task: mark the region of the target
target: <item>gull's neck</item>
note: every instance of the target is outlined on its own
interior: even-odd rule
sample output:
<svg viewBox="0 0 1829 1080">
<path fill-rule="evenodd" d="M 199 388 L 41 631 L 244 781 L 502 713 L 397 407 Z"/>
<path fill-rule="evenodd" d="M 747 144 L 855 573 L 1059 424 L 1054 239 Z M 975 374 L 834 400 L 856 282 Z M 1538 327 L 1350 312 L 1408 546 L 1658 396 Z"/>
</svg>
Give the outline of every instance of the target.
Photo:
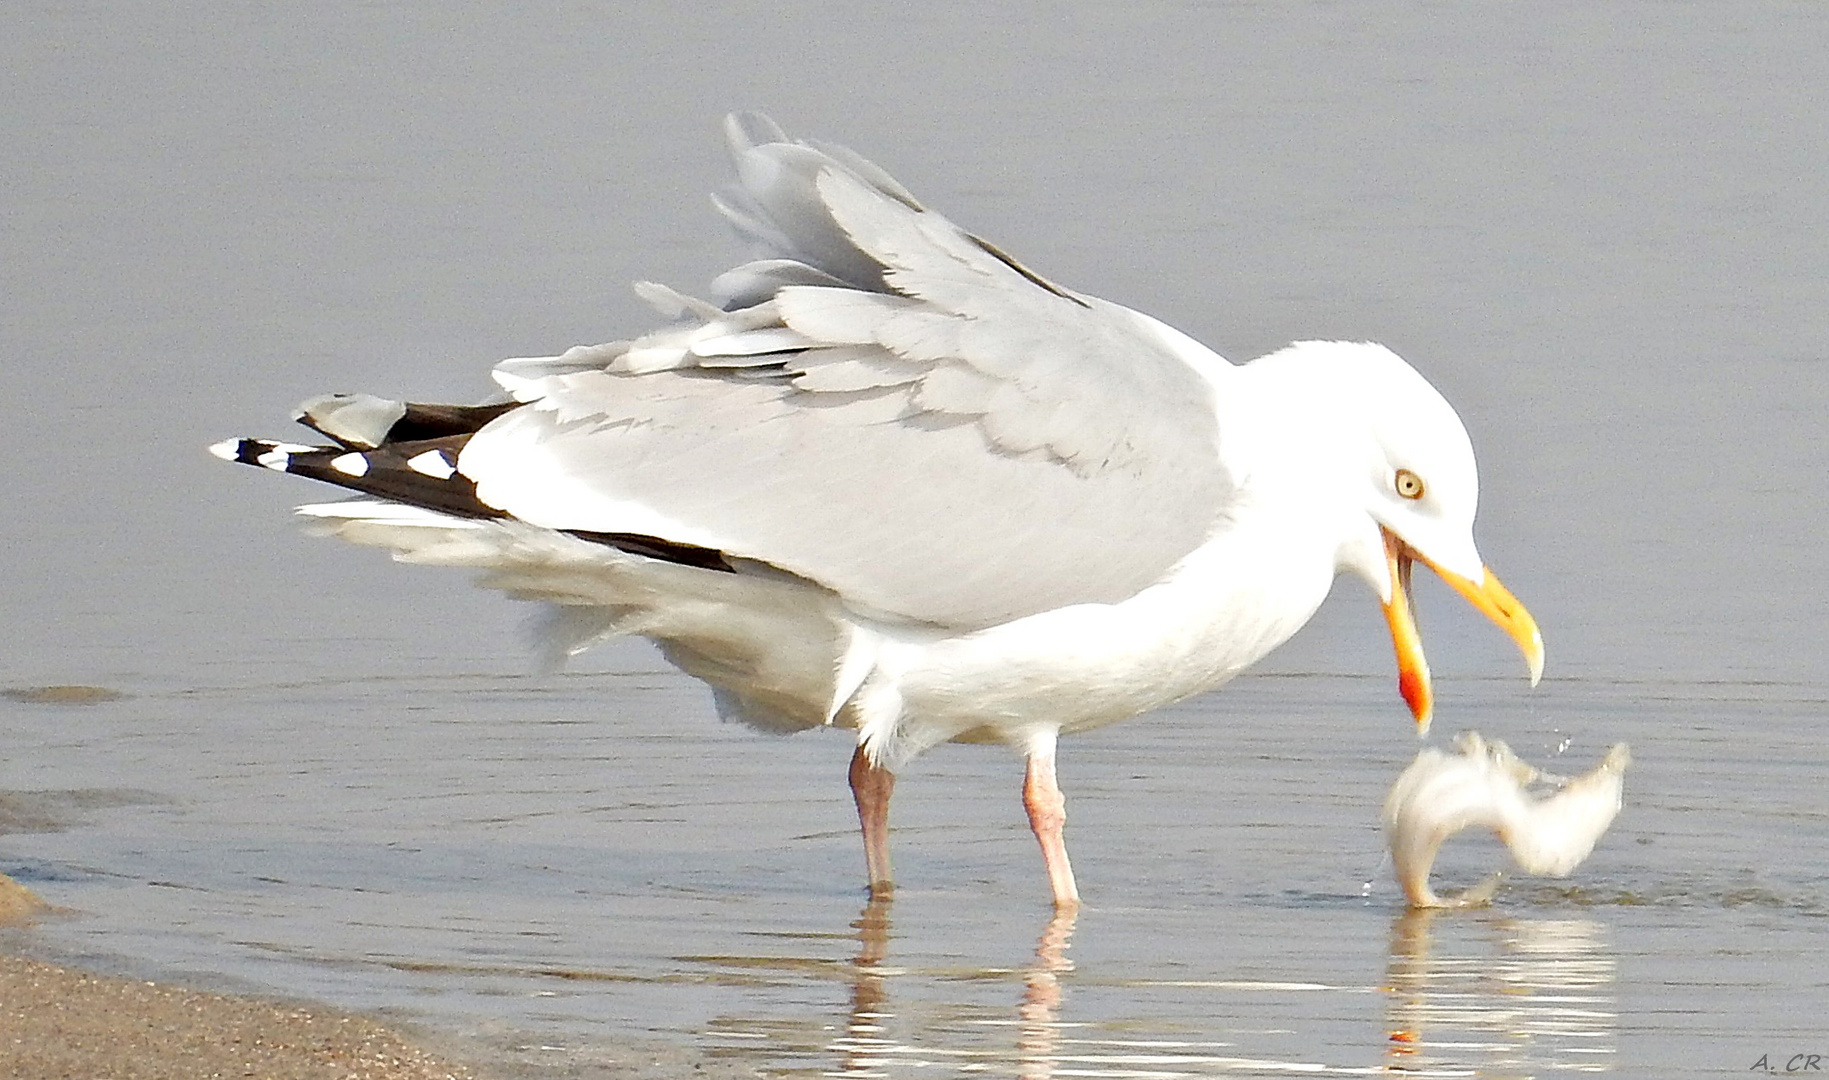
<svg viewBox="0 0 1829 1080">
<path fill-rule="evenodd" d="M 1295 345 L 1233 370 L 1220 400 L 1220 460 L 1233 481 L 1237 524 L 1282 536 L 1301 549 L 1291 557 L 1324 562 L 1327 576 L 1351 569 L 1374 585 L 1384 559 L 1382 538 L 1365 502 L 1371 476 L 1385 465 L 1365 416 L 1365 403 L 1356 383 L 1327 351 L 1328 342 Z"/>
</svg>

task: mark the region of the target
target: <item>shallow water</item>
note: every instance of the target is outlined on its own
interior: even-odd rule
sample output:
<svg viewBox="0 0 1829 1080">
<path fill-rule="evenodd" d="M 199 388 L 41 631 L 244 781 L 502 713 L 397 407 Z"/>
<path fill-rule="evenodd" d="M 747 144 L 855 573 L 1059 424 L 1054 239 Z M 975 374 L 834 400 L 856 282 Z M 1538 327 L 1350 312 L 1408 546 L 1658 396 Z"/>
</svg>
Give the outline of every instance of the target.
<svg viewBox="0 0 1829 1080">
<path fill-rule="evenodd" d="M 1817 693 L 1797 687 L 1550 682 L 1526 697 L 1507 682 L 1448 684 L 1443 711 L 1544 736 L 1521 753 L 1567 772 L 1586 767 L 1616 738 L 1639 747 L 1621 820 L 1570 882 L 1511 881 L 1490 911 L 1406 915 L 1383 860 L 1375 814 L 1385 788 L 1413 749 L 1381 678 L 1248 677 L 1222 695 L 1066 744 L 1073 845 L 1089 903 L 1076 920 L 1053 920 L 1018 800 L 1019 762 L 984 748 L 944 748 L 908 774 L 898 794 L 895 843 L 901 889 L 891 904 L 863 904 L 859 854 L 842 774 L 849 742 L 836 732 L 777 739 L 718 725 L 697 689 L 626 650 L 627 672 L 573 677 L 382 679 L 160 694 L 85 708 L 5 703 L 7 725 L 32 751 L 29 774 L 9 763 L 9 784 L 127 794 L 64 810 L 66 831 L 7 836 L 5 869 L 74 913 L 41 931 L 47 948 L 93 961 L 396 1011 L 538 1051 L 546 1060 L 586 1059 L 628 1036 L 671 1041 L 783 1075 L 967 1072 L 1144 1076 L 1292 1069 L 1351 1074 L 1394 1064 L 1423 1075 L 1525 1075 L 1559 1069 L 1746 1068 L 1762 1053 L 1810 1047 L 1829 995 L 1817 956 L 1829 894 L 1816 852 L 1829 840 Z M 1470 839 L 1450 844 L 1437 880 L 1464 885 L 1502 864 L 1497 845 Z"/>
<path fill-rule="evenodd" d="M 1820 572 L 1829 507 L 1829 235 L 1828 12 L 1816 5 L 1751 0 L 1733 5 L 1005 4 L 988 11 L 797 2 L 741 7 L 573 3 L 488 11 L 420 4 L 0 5 L 0 549 L 0 689 L 85 684 L 125 694 L 0 697 L 0 867 L 72 911 L 23 944 L 108 968 L 384 1010 L 507 1049 L 506 1067 L 595 1067 L 633 1040 L 779 1073 L 1152 1075 L 1377 1070 L 1511 1077 L 1577 1069 L 1664 1076 L 1829 1059 L 1825 965 L 1829 591 Z M 1615 740 L 1633 744 L 1625 813 L 1569 882 L 1512 881 L 1487 912 L 1403 915 L 1375 825 L 1384 790 L 1414 751 L 1375 606 L 1350 584 L 1255 677 L 1157 715 L 1063 744 L 1073 849 L 1089 903 L 1071 927 L 1051 921 L 1009 754 L 945 747 L 911 769 L 896 798 L 897 900 L 866 908 L 838 733 L 774 740 L 715 722 L 705 693 L 634 644 L 606 649 L 569 676 L 528 678 L 513 606 L 440 574 L 301 537 L 285 513 L 310 487 L 209 459 L 201 448 L 227 435 L 281 435 L 292 402 L 331 389 L 457 401 L 485 394 L 488 363 L 645 329 L 630 279 L 696 288 L 734 255 L 703 197 L 723 176 L 716 117 L 760 106 L 796 132 L 842 141 L 886 165 L 927 201 L 1059 281 L 1145 309 L 1241 361 L 1299 337 L 1375 338 L 1413 360 L 1462 411 L 1482 459 L 1481 549 L 1546 630 L 1550 679 L 1528 691 L 1507 642 L 1431 581 L 1420 582 L 1425 641 L 1442 682 L 1437 741 L 1472 726 L 1558 773 L 1583 771 Z M 1437 868 L 1451 885 L 1502 865 L 1496 844 L 1464 836 Z"/>
</svg>

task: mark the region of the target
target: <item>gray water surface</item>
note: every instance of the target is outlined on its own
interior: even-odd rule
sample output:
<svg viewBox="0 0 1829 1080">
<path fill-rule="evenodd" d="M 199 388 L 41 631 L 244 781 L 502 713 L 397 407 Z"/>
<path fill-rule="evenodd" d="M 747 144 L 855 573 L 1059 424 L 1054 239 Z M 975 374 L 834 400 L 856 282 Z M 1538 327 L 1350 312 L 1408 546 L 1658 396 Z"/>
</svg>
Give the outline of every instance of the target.
<svg viewBox="0 0 1829 1080">
<path fill-rule="evenodd" d="M 162 695 L 85 709 L 10 705 L 7 724 L 32 751 L 31 782 L 53 792 L 140 785 L 66 830 L 6 837 L 7 870 L 77 913 L 44 928 L 43 939 L 74 957 L 429 1018 L 435 1026 L 587 1060 L 625 1038 L 668 1039 L 788 1075 L 885 1071 L 1169 1075 L 1292 1067 L 1352 1074 L 1393 1062 L 1429 1075 L 1523 1075 L 1562 1069 L 1744 1068 L 1768 1049 L 1810 1045 L 1828 996 L 1817 946 L 1829 900 L 1819 852 L 1829 839 L 1829 804 L 1816 784 L 1821 691 L 1779 686 L 1550 682 L 1524 701 L 1504 682 L 1452 685 L 1444 696 L 1492 729 L 1542 733 L 1524 754 L 1572 773 L 1621 737 L 1642 748 L 1621 821 L 1571 881 L 1513 880 L 1489 911 L 1406 915 L 1383 858 L 1375 807 L 1412 750 L 1380 679 L 1314 676 L 1248 677 L 1222 695 L 1071 742 L 1062 760 L 1087 907 L 1076 920 L 1053 920 L 1018 798 L 1019 761 L 972 747 L 943 748 L 906 775 L 896 805 L 899 890 L 892 904 L 864 904 L 854 821 L 841 778 L 849 744 L 836 732 L 778 740 L 719 725 L 705 715 L 701 693 L 635 654 L 626 673 L 538 680 L 498 676 L 352 680 Z M 1451 844 L 1437 877 L 1465 885 L 1501 863 L 1496 844 Z"/>
<path fill-rule="evenodd" d="M 1824 946 L 1829 594 L 1821 575 L 1829 508 L 1828 12 L 1814 3 L 1733 4 L 1164 4 L 540 6 L 11 3 L 0 11 L 0 687 L 95 684 L 127 696 L 82 706 L 0 698 L 0 868 L 75 913 L 38 929 L 27 946 L 113 969 L 371 1008 L 483 1038 L 529 1069 L 596 1066 L 633 1041 L 783 1074 L 1183 1075 L 1396 1069 L 1438 1075 L 1739 1073 L 1829 1049 Z M 867 908 L 838 733 L 775 740 L 717 723 L 705 692 L 632 643 L 591 654 L 572 675 L 531 678 L 514 605 L 435 572 L 300 536 L 286 512 L 310 485 L 216 463 L 201 448 L 225 435 L 281 435 L 292 403 L 325 390 L 456 401 L 481 397 L 492 361 L 627 335 L 647 325 L 629 280 L 698 288 L 735 254 L 703 198 L 724 177 L 717 118 L 745 106 L 878 159 L 930 204 L 1065 284 L 1147 310 L 1240 361 L 1299 337 L 1373 338 L 1413 360 L 1460 408 L 1482 459 L 1482 551 L 1545 628 L 1550 678 L 1530 691 L 1507 641 L 1445 589 L 1422 582 L 1423 637 L 1442 683 L 1437 739 L 1473 727 L 1559 773 L 1587 769 L 1610 742 L 1633 744 L 1626 812 L 1572 880 L 1511 882 L 1488 912 L 1405 916 L 1375 826 L 1385 788 L 1414 752 L 1376 606 L 1350 583 L 1262 672 L 1214 695 L 1063 744 L 1062 772 L 1087 907 L 1071 925 L 1051 921 L 1009 754 L 945 747 L 911 769 L 896 798 L 897 900 Z M 1469 883 L 1503 861 L 1495 844 L 1466 837 L 1439 864 L 1449 883 Z"/>
</svg>

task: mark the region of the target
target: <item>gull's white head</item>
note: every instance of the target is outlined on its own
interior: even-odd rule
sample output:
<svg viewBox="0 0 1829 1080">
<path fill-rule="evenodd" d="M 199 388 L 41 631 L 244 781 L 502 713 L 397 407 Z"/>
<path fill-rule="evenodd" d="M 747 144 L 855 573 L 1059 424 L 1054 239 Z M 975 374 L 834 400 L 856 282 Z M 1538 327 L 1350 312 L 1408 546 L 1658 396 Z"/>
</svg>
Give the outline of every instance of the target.
<svg viewBox="0 0 1829 1080">
<path fill-rule="evenodd" d="M 1472 445 L 1457 413 L 1427 380 L 1389 349 L 1373 343 L 1299 342 L 1249 365 L 1271 374 L 1301 408 L 1303 450 L 1295 451 L 1333 509 L 1343 512 L 1337 566 L 1366 580 L 1382 600 L 1397 654 L 1401 690 L 1420 728 L 1426 731 L 1433 710 L 1429 673 L 1411 610 L 1409 588 L 1412 563 L 1421 560 L 1510 635 L 1524 654 L 1534 685 L 1544 664 L 1541 636 L 1530 614 L 1483 564 L 1472 535 L 1478 500 L 1478 478 Z"/>
</svg>

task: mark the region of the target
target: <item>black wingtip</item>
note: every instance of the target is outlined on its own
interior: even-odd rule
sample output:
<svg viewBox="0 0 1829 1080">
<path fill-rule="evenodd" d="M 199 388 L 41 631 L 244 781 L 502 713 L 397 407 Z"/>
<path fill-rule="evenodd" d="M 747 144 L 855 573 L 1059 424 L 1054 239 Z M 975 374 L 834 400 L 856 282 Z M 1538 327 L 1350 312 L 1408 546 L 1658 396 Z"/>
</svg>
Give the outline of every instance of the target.
<svg viewBox="0 0 1829 1080">
<path fill-rule="evenodd" d="M 305 445 L 254 439 L 230 439 L 213 444 L 208 448 L 211 454 L 226 461 L 262 467 L 281 472 L 289 471 L 293 455 L 321 452 L 323 448 Z"/>
</svg>

